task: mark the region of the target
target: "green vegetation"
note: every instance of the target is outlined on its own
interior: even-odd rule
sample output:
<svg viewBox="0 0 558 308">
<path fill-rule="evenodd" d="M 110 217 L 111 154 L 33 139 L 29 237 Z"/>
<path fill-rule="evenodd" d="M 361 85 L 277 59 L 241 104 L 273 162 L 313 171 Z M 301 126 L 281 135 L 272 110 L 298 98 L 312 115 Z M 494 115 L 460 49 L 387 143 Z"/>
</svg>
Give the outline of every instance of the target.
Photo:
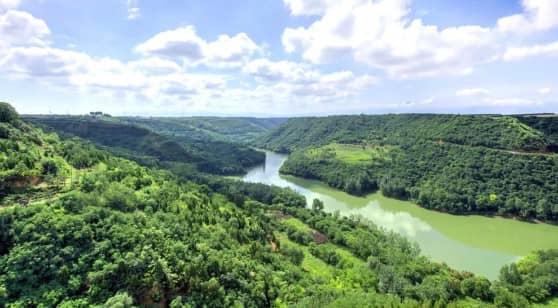
<svg viewBox="0 0 558 308">
<path fill-rule="evenodd" d="M 522 123 L 516 118 L 504 116 L 445 115 L 423 114 L 403 114 L 401 115 L 371 115 L 349 116 L 334 116 L 319 118 L 296 118 L 290 119 L 269 133 L 257 139 L 256 144 L 277 152 L 290 153 L 297 149 L 327 145 L 331 143 L 358 144 L 364 141 L 375 144 L 397 144 L 419 140 L 440 141 L 462 145 L 475 146 L 481 146 L 499 149 L 532 151 L 537 150 L 544 150 L 548 140 L 543 133 Z"/>
<path fill-rule="evenodd" d="M 550 130 L 539 131 L 513 117 L 498 116 L 394 115 L 380 116 L 346 116 L 319 118 L 292 119 L 259 140 L 261 146 L 276 150 L 293 152 L 281 169 L 283 173 L 324 181 L 329 185 L 353 194 L 362 194 L 380 189 L 384 195 L 401 199 L 409 199 L 426 208 L 458 214 L 474 213 L 508 215 L 529 219 L 558 220 L 558 158 L 557 154 L 524 153 L 530 151 L 542 152 L 552 149 L 552 136 L 546 133 Z"/>
<path fill-rule="evenodd" d="M 172 137 L 158 134 L 142 127 L 124 123 L 113 117 L 102 119 L 86 117 L 54 116 L 37 116 L 26 118 L 32 122 L 41 124 L 52 130 L 66 135 L 77 136 L 91 141 L 103 146 L 112 153 L 119 156 L 134 160 L 144 165 L 173 168 L 190 168 L 195 167 L 199 171 L 217 174 L 240 174 L 245 172 L 246 168 L 262 162 L 265 158 L 264 154 L 243 146 L 229 142 L 208 137 L 203 139 L 194 138 L 185 134 L 180 137 Z"/>
<path fill-rule="evenodd" d="M 547 302 L 558 295 L 556 287 L 558 251 L 543 252 L 502 270 L 502 280 L 494 282 L 435 263 L 420 255 L 418 247 L 399 235 L 386 232 L 356 217 L 344 218 L 322 212 L 318 201 L 312 209 L 305 209 L 306 200 L 292 190 L 260 184 L 250 184 L 195 172 L 179 174 L 141 166 L 129 160 L 112 156 L 80 139 L 61 140 L 54 134 L 48 134 L 16 118 L 1 123 L 10 137 L 0 139 L 0 169 L 2 188 L 0 212 L 0 307 L 129 307 L 133 306 L 208 307 L 285 307 L 291 305 L 356 306 L 403 306 L 408 307 L 490 305 L 517 307 L 523 304 Z"/>
<path fill-rule="evenodd" d="M 517 117 L 519 121 L 527 125 L 544 133 L 550 143 L 547 147 L 548 150 L 554 152 L 558 152 L 558 115 L 550 114 L 546 115 L 520 116 Z"/>
<path fill-rule="evenodd" d="M 257 118 L 235 117 L 182 117 L 162 118 L 152 117 L 148 118 L 134 117 L 119 118 L 126 122 L 147 127 L 152 130 L 161 134 L 180 138 L 183 137 L 205 140 L 209 138 L 238 142 L 248 142 L 252 141 L 257 137 L 273 129 L 285 121 L 287 119 L 281 118 Z"/>
</svg>

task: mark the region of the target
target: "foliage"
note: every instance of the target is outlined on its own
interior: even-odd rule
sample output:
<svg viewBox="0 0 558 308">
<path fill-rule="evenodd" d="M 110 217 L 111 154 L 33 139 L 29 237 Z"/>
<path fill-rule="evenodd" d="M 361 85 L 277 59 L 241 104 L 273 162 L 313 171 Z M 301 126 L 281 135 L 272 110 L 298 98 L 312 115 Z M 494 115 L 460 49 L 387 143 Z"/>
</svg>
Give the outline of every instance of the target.
<svg viewBox="0 0 558 308">
<path fill-rule="evenodd" d="M 290 152 L 303 148 L 322 146 L 335 142 L 345 144 L 356 144 L 366 141 L 381 144 L 396 144 L 418 140 L 440 141 L 471 146 L 483 146 L 493 148 L 513 150 L 531 150 L 544 149 L 546 142 L 544 134 L 512 117 L 507 116 L 410 114 L 401 114 L 397 115 L 381 115 L 335 116 L 316 118 L 297 118 L 289 119 L 274 130 L 256 140 L 256 144 L 278 152 Z"/>
<path fill-rule="evenodd" d="M 19 116 L 16 111 L 10 104 L 2 102 L 0 102 L 0 122 L 4 122 L 11 123 L 19 119 Z"/>
<path fill-rule="evenodd" d="M 547 153 L 524 153 L 530 150 L 545 151 L 550 137 L 513 117 L 495 116 L 396 115 L 379 116 L 349 116 L 301 119 L 291 119 L 262 140 L 262 145 L 274 149 L 293 151 L 280 171 L 287 174 L 322 180 L 331 186 L 353 194 L 363 194 L 380 189 L 386 196 L 403 199 L 409 199 L 426 208 L 458 214 L 474 213 L 508 215 L 529 219 L 558 220 L 558 178 L 554 175 L 558 173 L 558 155 Z M 339 144 L 347 141 L 354 144 Z M 516 149 L 520 152 L 504 149 Z"/>
<path fill-rule="evenodd" d="M 556 297 L 556 251 L 542 252 L 503 269 L 501 281 L 492 284 L 469 273 L 460 272 L 421 256 L 417 245 L 394 233 L 389 233 L 357 217 L 342 218 L 317 210 L 306 209 L 306 199 L 292 190 L 258 184 L 253 184 L 185 171 L 181 177 L 166 171 L 141 166 L 134 162 L 113 156 L 77 139 L 60 141 L 55 135 L 48 135 L 24 123 L 19 123 L 17 127 L 9 123 L 10 139 L 2 141 L 2 174 L 16 177 L 39 176 L 44 171 L 54 178 L 50 182 L 26 183 L 24 192 L 1 190 L 5 195 L 4 204 L 0 209 L 0 307 L 124 307 L 147 306 L 196 307 L 282 307 L 291 305 L 335 307 L 352 306 L 358 307 L 399 306 L 411 307 L 476 306 L 494 304 L 501 306 L 527 305 Z M 12 196 L 21 194 L 34 199 L 25 206 L 12 201 Z M 330 241 L 320 244 L 310 235 L 319 233 Z M 88 159 L 80 160 L 70 154 L 69 148 L 76 150 Z M 43 190 L 55 192 L 44 196 Z M 87 168 L 78 162 L 88 161 Z"/>
<path fill-rule="evenodd" d="M 39 123 L 57 132 L 72 136 L 77 136 L 91 141 L 103 146 L 113 154 L 137 161 L 145 165 L 162 167 L 161 162 L 174 162 L 195 165 L 199 171 L 218 174 L 237 174 L 245 172 L 246 168 L 262 162 L 266 158 L 264 154 L 246 147 L 226 141 L 216 139 L 209 137 L 202 139 L 198 139 L 186 134 L 181 136 L 169 135 L 161 135 L 146 128 L 121 122 L 114 118 L 107 120 L 82 117 L 58 116 L 37 116 L 27 118 L 35 123 Z"/>
<path fill-rule="evenodd" d="M 250 142 L 260 135 L 269 131 L 287 120 L 283 118 L 258 118 L 236 117 L 182 117 L 162 118 L 152 117 L 148 118 L 128 117 L 121 120 L 131 123 L 144 126 L 164 135 L 182 138 L 186 138 L 202 140 L 209 140 L 214 139 L 237 142 Z"/>
</svg>

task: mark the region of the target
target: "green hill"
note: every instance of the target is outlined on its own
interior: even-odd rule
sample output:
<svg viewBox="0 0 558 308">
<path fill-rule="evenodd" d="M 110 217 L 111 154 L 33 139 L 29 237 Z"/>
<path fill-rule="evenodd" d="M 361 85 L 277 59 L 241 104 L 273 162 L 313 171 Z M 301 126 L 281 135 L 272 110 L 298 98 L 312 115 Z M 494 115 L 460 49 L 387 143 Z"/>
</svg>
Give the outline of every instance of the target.
<svg viewBox="0 0 558 308">
<path fill-rule="evenodd" d="M 409 199 L 426 208 L 459 214 L 472 213 L 510 215 L 530 219 L 558 220 L 558 155 L 551 153 L 554 149 L 553 120 L 516 118 L 507 116 L 410 115 L 338 116 L 320 118 L 292 118 L 256 141 L 259 146 L 276 151 L 292 153 L 280 172 L 303 177 L 319 179 L 335 187 L 357 195 L 380 189 L 385 195 L 397 198 Z"/>
<path fill-rule="evenodd" d="M 346 143 L 375 142 L 393 144 L 423 140 L 438 141 L 473 146 L 482 146 L 499 149 L 533 151 L 541 151 L 546 149 L 547 141 L 543 133 L 529 126 L 522 123 L 516 118 L 505 116 L 493 116 L 414 114 L 403 114 L 399 115 L 371 115 L 349 116 L 335 116 L 316 118 L 296 118 L 290 119 L 269 133 L 257 139 L 256 144 L 281 152 L 289 152 L 301 148 L 325 145 L 333 142 Z"/>
<path fill-rule="evenodd" d="M 136 160 L 149 165 L 154 165 L 158 162 L 169 163 L 180 163 L 194 166 L 200 171 L 218 174 L 237 174 L 244 173 L 248 167 L 262 162 L 265 158 L 263 154 L 247 147 L 229 142 L 208 137 L 201 139 L 185 134 L 180 137 L 162 135 L 140 126 L 126 123 L 117 118 L 102 119 L 89 117 L 65 116 L 27 116 L 27 120 L 40 124 L 54 131 L 67 135 L 78 136 L 106 147 L 114 153 L 124 157 Z"/>
<path fill-rule="evenodd" d="M 154 131 L 165 135 L 177 137 L 191 137 L 197 139 L 205 140 L 213 138 L 227 141 L 240 142 L 244 143 L 252 141 L 257 137 L 273 129 L 287 120 L 283 118 L 258 118 L 236 117 L 168 117 L 164 118 L 152 117 L 148 118 L 134 117 L 125 117 L 120 119 L 127 122 L 148 127 Z"/>
</svg>

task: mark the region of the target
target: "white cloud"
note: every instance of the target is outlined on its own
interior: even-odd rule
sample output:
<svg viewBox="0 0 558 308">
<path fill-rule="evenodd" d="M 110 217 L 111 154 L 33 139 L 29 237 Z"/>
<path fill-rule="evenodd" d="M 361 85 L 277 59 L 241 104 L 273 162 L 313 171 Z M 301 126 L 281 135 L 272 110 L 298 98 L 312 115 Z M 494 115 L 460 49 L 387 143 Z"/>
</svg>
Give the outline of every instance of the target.
<svg viewBox="0 0 558 308">
<path fill-rule="evenodd" d="M 462 89 L 457 91 L 456 94 L 458 96 L 475 96 L 486 95 L 490 94 L 490 91 L 486 89 L 482 88 L 470 88 L 468 89 Z"/>
<path fill-rule="evenodd" d="M 0 13 L 4 12 L 10 9 L 13 9 L 18 7 L 20 3 L 20 0 L 0 0 Z"/>
<path fill-rule="evenodd" d="M 151 74 L 166 74 L 180 72 L 183 70 L 179 65 L 172 61 L 155 57 L 149 57 L 151 58 L 146 58 L 130 62 L 128 64 L 129 67 L 136 70 Z"/>
<path fill-rule="evenodd" d="M 291 13 L 296 16 L 299 15 L 318 15 L 323 13 L 329 4 L 335 0 L 284 0 L 285 5 L 290 9 Z"/>
<path fill-rule="evenodd" d="M 206 44 L 204 40 L 198 37 L 193 26 L 185 27 L 159 33 L 140 45 L 136 46 L 135 50 L 140 53 L 146 55 L 153 55 L 173 59 L 181 58 L 189 62 L 194 62 L 203 58 L 203 46 Z"/>
<path fill-rule="evenodd" d="M 286 93 L 291 97 L 291 101 L 296 101 L 301 99 L 320 102 L 356 96 L 362 90 L 373 87 L 378 83 L 375 77 L 368 75 L 355 76 L 353 72 L 349 71 L 341 71 L 329 73 L 323 73 L 308 64 L 288 61 L 273 61 L 263 58 L 254 60 L 246 64 L 243 68 L 243 72 L 250 75 L 267 87 L 271 87 L 277 91 L 270 93 Z"/>
<path fill-rule="evenodd" d="M 307 65 L 289 61 L 279 61 L 275 62 L 262 58 L 261 59 L 257 59 L 248 63 L 243 67 L 243 71 L 261 80 L 273 82 L 280 81 L 286 81 L 296 83 L 306 83 L 318 80 L 319 74 L 317 71 L 313 70 Z"/>
<path fill-rule="evenodd" d="M 182 60 L 188 64 L 204 64 L 210 66 L 215 66 L 236 67 L 240 66 L 255 55 L 261 52 L 261 48 L 250 39 L 246 33 L 240 33 L 233 36 L 223 35 L 219 36 L 217 40 L 209 42 L 198 36 L 193 25 L 163 32 L 157 34 L 145 42 L 137 46 L 135 50 L 144 55 L 153 55 L 175 60 Z"/>
<path fill-rule="evenodd" d="M 558 42 L 555 42 L 543 45 L 538 45 L 518 47 L 512 47 L 507 49 L 503 57 L 504 61 L 515 61 L 523 59 L 528 57 L 539 56 L 558 56 Z"/>
<path fill-rule="evenodd" d="M 530 99 L 513 97 L 509 97 L 499 98 L 491 97 L 483 100 L 483 102 L 490 105 L 501 106 L 515 106 L 534 105 L 539 103 L 535 101 Z"/>
<path fill-rule="evenodd" d="M 90 58 L 86 55 L 71 51 L 66 51 L 47 47 L 33 46 L 31 47 L 15 47 L 10 49 L 4 57 L 0 59 L 0 69 L 16 79 L 45 78 L 66 79 L 72 75 L 81 72 L 85 72 Z"/>
<path fill-rule="evenodd" d="M 523 13 L 505 17 L 498 19 L 497 26 L 498 30 L 505 32 L 522 33 L 527 33 L 535 31 L 541 31 L 548 30 L 554 27 L 558 26 L 558 1 L 554 0 L 523 0 L 522 2 L 524 9 Z"/>
<path fill-rule="evenodd" d="M 476 66 L 500 59 L 509 43 L 526 38 L 520 34 L 527 32 L 548 30 L 558 26 L 558 0 L 523 0 L 524 12 L 516 15 L 500 18 L 494 28 L 472 25 L 443 28 L 433 25 L 425 24 L 420 18 L 412 19 L 410 6 L 411 0 L 356 0 L 334 1 L 296 0 L 283 0 L 293 15 L 319 15 L 318 19 L 306 27 L 286 28 L 283 33 L 282 40 L 285 51 L 289 53 L 300 53 L 304 59 L 317 64 L 336 62 L 342 59 L 351 60 L 384 70 L 391 78 L 409 78 L 442 75 L 461 75 L 470 74 Z"/>
<path fill-rule="evenodd" d="M 32 15 L 26 12 L 10 10 L 3 15 L 0 15 L 0 41 L 1 41 L 8 45 L 45 45 L 45 37 L 49 35 L 50 31 L 45 22 L 32 16 Z"/>
<path fill-rule="evenodd" d="M 491 29 L 478 26 L 466 26 L 441 29 L 433 25 L 426 25 L 419 19 L 407 20 L 410 0 L 380 0 L 376 1 L 356 0 L 328 2 L 320 12 L 321 18 L 308 27 L 290 28 L 285 29 L 282 39 L 285 50 L 290 53 L 301 52 L 304 59 L 314 63 L 327 63 L 345 59 L 352 59 L 384 70 L 393 78 L 406 78 L 420 76 L 431 76 L 441 74 L 462 74 L 471 73 L 473 65 L 490 61 L 494 59 L 495 46 Z"/>
<path fill-rule="evenodd" d="M 551 88 L 542 88 L 538 90 L 537 89 L 537 93 L 544 95 L 549 94 L 552 92 Z"/>
<path fill-rule="evenodd" d="M 134 20 L 139 18 L 143 15 L 141 15 L 141 10 L 139 7 L 139 5 L 138 0 L 127 0 L 127 16 L 128 20 Z"/>
<path fill-rule="evenodd" d="M 140 8 L 136 7 L 131 7 L 133 8 L 128 8 L 128 14 L 127 18 L 130 20 L 134 20 L 139 18 L 141 17 L 141 13 Z"/>
</svg>

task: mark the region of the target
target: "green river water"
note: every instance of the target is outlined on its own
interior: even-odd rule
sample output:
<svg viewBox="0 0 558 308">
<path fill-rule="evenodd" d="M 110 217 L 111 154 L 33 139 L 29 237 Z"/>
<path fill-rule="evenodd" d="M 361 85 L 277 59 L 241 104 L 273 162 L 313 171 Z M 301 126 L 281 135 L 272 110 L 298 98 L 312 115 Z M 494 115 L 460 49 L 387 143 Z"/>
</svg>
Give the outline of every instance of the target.
<svg viewBox="0 0 558 308">
<path fill-rule="evenodd" d="M 470 216 L 457 216 L 424 209 L 412 203 L 383 197 L 380 193 L 371 194 L 365 197 L 357 197 L 329 187 L 322 182 L 280 175 L 279 168 L 288 157 L 284 155 L 267 152 L 265 164 L 251 169 L 242 179 L 248 182 L 257 182 L 291 188 L 304 195 L 310 204 L 315 197 L 324 202 L 326 212 L 339 211 L 341 215 L 359 215 L 373 222 L 384 229 L 399 233 L 418 243 L 423 254 L 435 261 L 447 263 L 451 267 L 485 276 L 490 279 L 496 279 L 501 266 L 514 261 L 530 252 L 541 249 L 558 248 L 558 226 L 539 223 L 531 223 L 498 217 Z"/>
</svg>

